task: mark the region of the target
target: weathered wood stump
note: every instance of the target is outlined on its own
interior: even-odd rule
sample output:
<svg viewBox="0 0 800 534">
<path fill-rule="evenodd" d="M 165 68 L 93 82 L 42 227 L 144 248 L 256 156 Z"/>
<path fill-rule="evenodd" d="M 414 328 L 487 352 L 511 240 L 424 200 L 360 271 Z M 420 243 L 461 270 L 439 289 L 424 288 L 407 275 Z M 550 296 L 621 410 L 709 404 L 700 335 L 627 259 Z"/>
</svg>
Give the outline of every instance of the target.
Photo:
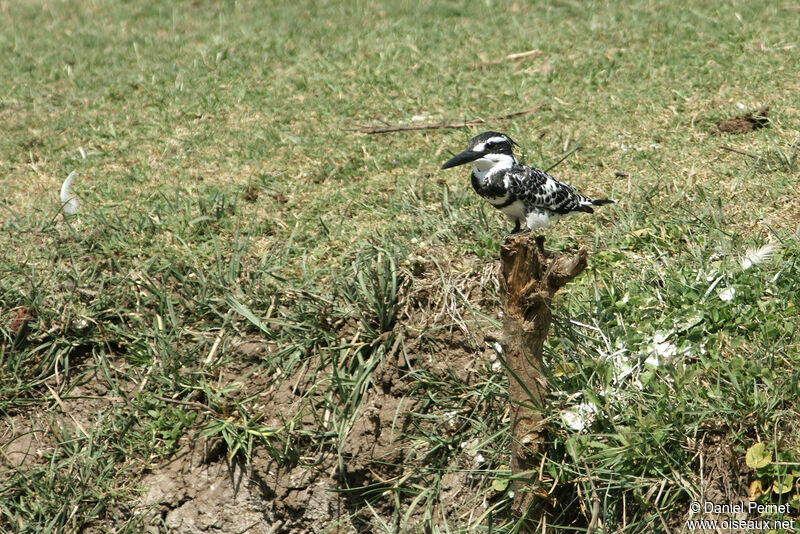
<svg viewBox="0 0 800 534">
<path fill-rule="evenodd" d="M 542 350 L 552 321 L 551 300 L 557 291 L 580 274 L 587 267 L 587 251 L 583 247 L 573 255 L 555 254 L 544 249 L 544 237 L 528 234 L 509 237 L 501 249 L 501 264 L 500 282 L 504 303 L 502 344 L 510 386 L 511 426 L 512 437 L 511 468 L 515 478 L 513 512 L 519 517 L 525 519 L 526 526 L 521 531 L 533 531 L 545 519 L 545 507 L 536 498 L 537 493 L 544 494 L 550 488 L 541 488 L 539 481 L 540 466 L 545 452 L 545 431 L 542 411 L 547 394 L 547 385 L 542 373 L 543 367 Z"/>
</svg>

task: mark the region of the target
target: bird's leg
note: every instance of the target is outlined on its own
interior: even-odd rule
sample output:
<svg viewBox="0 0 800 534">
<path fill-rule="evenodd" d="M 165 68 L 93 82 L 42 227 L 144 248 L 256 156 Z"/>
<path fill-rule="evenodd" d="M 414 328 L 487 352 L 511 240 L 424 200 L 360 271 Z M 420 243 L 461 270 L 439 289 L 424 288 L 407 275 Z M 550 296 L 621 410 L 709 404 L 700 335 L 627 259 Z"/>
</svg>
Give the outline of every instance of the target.
<svg viewBox="0 0 800 534">
<path fill-rule="evenodd" d="M 513 235 L 518 235 L 526 233 L 531 231 L 531 229 L 526 225 L 525 229 L 520 229 L 521 224 L 520 223 L 520 219 L 516 219 L 516 223 L 514 228 L 511 233 L 505 237 L 509 237 Z"/>
</svg>

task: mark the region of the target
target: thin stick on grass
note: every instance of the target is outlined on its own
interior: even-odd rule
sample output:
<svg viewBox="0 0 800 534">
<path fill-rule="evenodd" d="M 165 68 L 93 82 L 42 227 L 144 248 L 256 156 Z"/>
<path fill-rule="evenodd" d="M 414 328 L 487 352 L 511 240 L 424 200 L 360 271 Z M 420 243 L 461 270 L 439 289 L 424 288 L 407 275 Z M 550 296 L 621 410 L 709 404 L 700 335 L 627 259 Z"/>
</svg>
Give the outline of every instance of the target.
<svg viewBox="0 0 800 534">
<path fill-rule="evenodd" d="M 572 148 L 567 151 L 554 163 L 545 169 L 544 168 L 545 172 L 549 172 L 564 161 L 576 151 L 581 148 L 581 143 L 579 140 Z"/>
<path fill-rule="evenodd" d="M 408 131 L 447 129 L 453 129 L 462 128 L 484 124 L 488 122 L 508 119 L 523 115 L 529 114 L 542 109 L 543 105 L 539 105 L 532 108 L 503 115 L 482 119 L 475 119 L 459 122 L 441 123 L 425 125 L 393 126 L 373 126 L 357 125 L 347 130 L 370 134 L 373 134 Z"/>
<path fill-rule="evenodd" d="M 513 61 L 530 57 L 538 57 L 544 54 L 542 51 L 537 49 L 533 49 L 525 52 L 515 53 L 509 54 L 504 57 L 500 59 L 480 63 L 479 66 L 482 67 L 496 65 L 504 63 L 508 61 Z"/>
<path fill-rule="evenodd" d="M 83 426 L 72 414 L 67 408 L 63 401 L 56 391 L 48 384 L 46 384 L 47 389 L 48 389 L 53 397 L 64 413 L 70 417 L 76 425 L 79 430 L 88 438 L 91 439 L 91 437 Z"/>
<path fill-rule="evenodd" d="M 724 145 L 720 145 L 720 149 L 736 153 L 747 156 L 751 158 L 758 159 L 760 159 L 759 156 L 755 155 L 751 153 L 747 152 L 731 147 Z"/>
<path fill-rule="evenodd" d="M 209 352 L 204 362 L 207 366 L 211 362 L 216 355 L 218 349 L 225 331 L 224 328 L 219 331 Z"/>
</svg>

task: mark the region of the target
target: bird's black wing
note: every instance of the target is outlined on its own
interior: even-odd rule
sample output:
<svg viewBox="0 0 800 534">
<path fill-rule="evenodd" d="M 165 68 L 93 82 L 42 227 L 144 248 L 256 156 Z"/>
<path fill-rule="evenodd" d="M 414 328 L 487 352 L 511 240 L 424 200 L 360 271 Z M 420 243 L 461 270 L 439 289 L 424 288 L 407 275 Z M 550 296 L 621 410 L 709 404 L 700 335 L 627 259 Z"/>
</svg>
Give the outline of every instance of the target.
<svg viewBox="0 0 800 534">
<path fill-rule="evenodd" d="M 590 206 L 591 200 L 576 193 L 575 188 L 554 178 L 545 172 L 541 170 L 518 164 L 506 173 L 510 180 L 510 188 L 517 198 L 523 201 L 526 206 L 543 209 L 559 214 L 565 214 L 572 211 L 594 212 Z"/>
</svg>

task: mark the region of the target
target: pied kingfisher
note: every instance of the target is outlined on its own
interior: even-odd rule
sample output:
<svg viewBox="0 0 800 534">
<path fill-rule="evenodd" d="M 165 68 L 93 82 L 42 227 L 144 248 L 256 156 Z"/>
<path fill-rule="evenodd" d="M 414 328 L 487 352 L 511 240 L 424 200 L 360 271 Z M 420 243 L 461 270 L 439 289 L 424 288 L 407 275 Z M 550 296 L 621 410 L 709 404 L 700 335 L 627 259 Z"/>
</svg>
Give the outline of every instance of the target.
<svg viewBox="0 0 800 534">
<path fill-rule="evenodd" d="M 470 141 L 468 149 L 443 164 L 442 170 L 471 162 L 475 164 L 471 176 L 472 185 L 477 193 L 516 223 L 511 235 L 545 227 L 563 215 L 576 211 L 593 213 L 592 207 L 612 203 L 610 199 L 592 199 L 578 194 L 573 187 L 557 180 L 545 172 L 519 163 L 512 151 L 515 142 L 505 134 L 489 131 L 476 136 Z M 521 230 L 522 222 L 526 227 Z"/>
</svg>

